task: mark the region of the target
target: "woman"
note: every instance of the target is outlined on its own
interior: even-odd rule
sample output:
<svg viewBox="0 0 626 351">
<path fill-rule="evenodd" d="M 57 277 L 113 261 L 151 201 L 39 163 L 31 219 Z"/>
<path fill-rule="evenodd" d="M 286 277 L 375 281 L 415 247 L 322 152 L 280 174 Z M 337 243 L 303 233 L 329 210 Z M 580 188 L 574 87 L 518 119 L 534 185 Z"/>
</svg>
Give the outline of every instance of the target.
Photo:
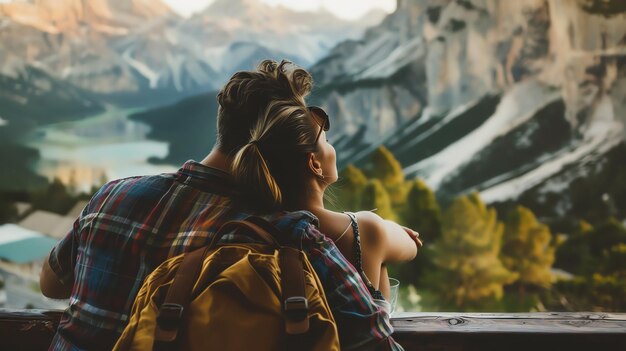
<svg viewBox="0 0 626 351">
<path fill-rule="evenodd" d="M 359 270 L 374 299 L 389 298 L 390 290 L 386 263 L 408 261 L 414 258 L 418 248 L 422 245 L 417 232 L 381 218 L 373 212 L 342 213 L 331 211 L 324 207 L 324 193 L 329 185 L 337 181 L 336 152 L 325 136 L 330 126 L 329 116 L 319 107 L 305 107 L 304 98 L 311 86 L 311 78 L 305 70 L 296 70 L 297 79 L 286 79 L 282 65 L 268 69 L 269 78 L 285 82 L 284 89 L 290 89 L 298 99 L 275 99 L 267 108 L 261 121 L 251 132 L 251 141 L 237 152 L 233 160 L 232 172 L 237 182 L 246 188 L 251 197 L 250 203 L 261 209 L 270 210 L 309 210 L 319 219 L 320 231 L 333 240 L 343 255 Z"/>
</svg>

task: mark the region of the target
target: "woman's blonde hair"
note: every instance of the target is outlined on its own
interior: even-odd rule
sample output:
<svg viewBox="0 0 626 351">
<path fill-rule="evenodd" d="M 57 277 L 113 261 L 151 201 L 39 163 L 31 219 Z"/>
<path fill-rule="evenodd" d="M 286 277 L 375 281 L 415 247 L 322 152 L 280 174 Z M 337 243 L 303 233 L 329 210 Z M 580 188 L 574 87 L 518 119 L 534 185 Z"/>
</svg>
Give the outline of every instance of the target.
<svg viewBox="0 0 626 351">
<path fill-rule="evenodd" d="M 259 64 L 256 70 L 236 72 L 220 91 L 217 96 L 218 105 L 217 122 L 217 132 L 216 145 L 219 150 L 226 154 L 231 155 L 236 152 L 250 140 L 250 130 L 254 128 L 267 109 L 270 103 L 278 100 L 291 101 L 298 104 L 305 105 L 304 98 L 310 93 L 312 82 L 310 74 L 287 61 L 283 61 L 279 64 L 270 60 L 265 60 Z"/>
<path fill-rule="evenodd" d="M 249 204 L 257 208 L 266 210 L 287 209 L 296 201 L 297 196 L 302 195 L 305 176 L 309 153 L 317 151 L 316 138 L 319 127 L 308 110 L 304 100 L 305 96 L 309 94 L 312 86 L 312 79 L 309 73 L 302 69 L 290 67 L 291 63 L 284 61 L 278 64 L 272 61 L 265 61 L 259 65 L 258 70 L 267 82 L 271 81 L 284 92 L 269 102 L 250 132 L 250 140 L 238 150 L 233 159 L 231 171 L 237 183 L 243 187 L 243 197 L 247 199 Z"/>
</svg>

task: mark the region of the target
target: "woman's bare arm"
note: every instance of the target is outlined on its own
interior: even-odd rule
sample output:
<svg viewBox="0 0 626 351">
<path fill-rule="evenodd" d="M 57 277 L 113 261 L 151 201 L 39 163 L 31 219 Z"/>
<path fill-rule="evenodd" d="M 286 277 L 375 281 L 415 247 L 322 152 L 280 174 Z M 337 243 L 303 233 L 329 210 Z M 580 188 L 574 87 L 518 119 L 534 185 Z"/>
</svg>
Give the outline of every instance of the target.
<svg viewBox="0 0 626 351">
<path fill-rule="evenodd" d="M 378 288 L 381 292 L 385 298 L 385 299 L 389 301 L 390 297 L 390 285 L 387 268 L 385 264 L 384 263 L 381 267 L 380 275 L 379 279 Z"/>
<path fill-rule="evenodd" d="M 399 262 L 412 260 L 416 256 L 418 247 L 422 244 L 417 237 L 419 234 L 411 229 L 403 227 L 392 221 L 383 219 L 376 214 L 368 211 L 357 212 L 359 223 L 363 228 L 363 232 L 367 231 L 369 236 L 375 237 L 369 240 L 377 245 L 380 251 L 384 262 Z"/>
</svg>

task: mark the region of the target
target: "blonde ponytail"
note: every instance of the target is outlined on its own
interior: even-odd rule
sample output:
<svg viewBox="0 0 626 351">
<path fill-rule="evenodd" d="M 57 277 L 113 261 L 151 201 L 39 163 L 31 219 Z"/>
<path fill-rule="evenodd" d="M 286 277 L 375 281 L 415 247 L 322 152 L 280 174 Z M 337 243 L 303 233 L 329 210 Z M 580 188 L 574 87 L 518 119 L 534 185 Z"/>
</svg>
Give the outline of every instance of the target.
<svg viewBox="0 0 626 351">
<path fill-rule="evenodd" d="M 320 127 L 311 116 L 304 99 L 310 92 L 312 85 L 312 79 L 309 73 L 285 60 L 279 64 L 273 61 L 263 61 L 259 66 L 256 75 L 245 73 L 236 74 L 231 84 L 225 87 L 219 98 L 220 105 L 237 104 L 245 105 L 262 98 L 264 108 L 251 111 L 242 110 L 241 114 L 249 120 L 257 119 L 247 130 L 240 125 L 232 125 L 232 129 L 239 129 L 241 136 L 246 135 L 245 142 L 239 143 L 231 163 L 231 172 L 237 184 L 242 187 L 242 195 L 251 206 L 263 210 L 288 209 L 294 206 L 304 184 L 308 153 L 317 151 L 317 135 Z"/>
<path fill-rule="evenodd" d="M 237 183 L 247 188 L 247 193 L 256 197 L 249 200 L 253 203 L 259 201 L 254 205 L 263 208 L 272 209 L 279 208 L 282 203 L 282 194 L 278 185 L 275 179 L 271 174 L 267 164 L 259 148 L 258 141 L 256 139 L 242 147 L 236 154 L 232 163 L 232 173 Z"/>
</svg>

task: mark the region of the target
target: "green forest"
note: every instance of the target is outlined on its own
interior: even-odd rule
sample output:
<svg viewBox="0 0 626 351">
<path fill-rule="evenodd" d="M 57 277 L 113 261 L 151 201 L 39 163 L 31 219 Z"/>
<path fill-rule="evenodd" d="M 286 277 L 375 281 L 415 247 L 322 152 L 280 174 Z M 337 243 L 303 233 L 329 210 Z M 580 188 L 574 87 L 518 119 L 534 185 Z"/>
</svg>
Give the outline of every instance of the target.
<svg viewBox="0 0 626 351">
<path fill-rule="evenodd" d="M 593 223 L 580 218 L 557 219 L 548 224 L 540 222 L 532 209 L 520 205 L 493 207 L 487 206 L 476 192 L 450 199 L 439 200 L 433 191 L 419 178 L 405 179 L 400 163 L 387 148 L 379 147 L 361 169 L 350 164 L 341 171 L 339 180 L 327 200 L 328 206 L 336 210 L 373 210 L 383 218 L 393 220 L 418 231 L 425 244 L 414 261 L 406 264 L 389 266 L 390 276 L 399 278 L 403 287 L 400 295 L 401 307 L 405 310 L 440 311 L 513 312 L 544 311 L 625 311 L 626 305 L 626 229 L 623 224 L 609 214 L 594 217 Z"/>
</svg>

